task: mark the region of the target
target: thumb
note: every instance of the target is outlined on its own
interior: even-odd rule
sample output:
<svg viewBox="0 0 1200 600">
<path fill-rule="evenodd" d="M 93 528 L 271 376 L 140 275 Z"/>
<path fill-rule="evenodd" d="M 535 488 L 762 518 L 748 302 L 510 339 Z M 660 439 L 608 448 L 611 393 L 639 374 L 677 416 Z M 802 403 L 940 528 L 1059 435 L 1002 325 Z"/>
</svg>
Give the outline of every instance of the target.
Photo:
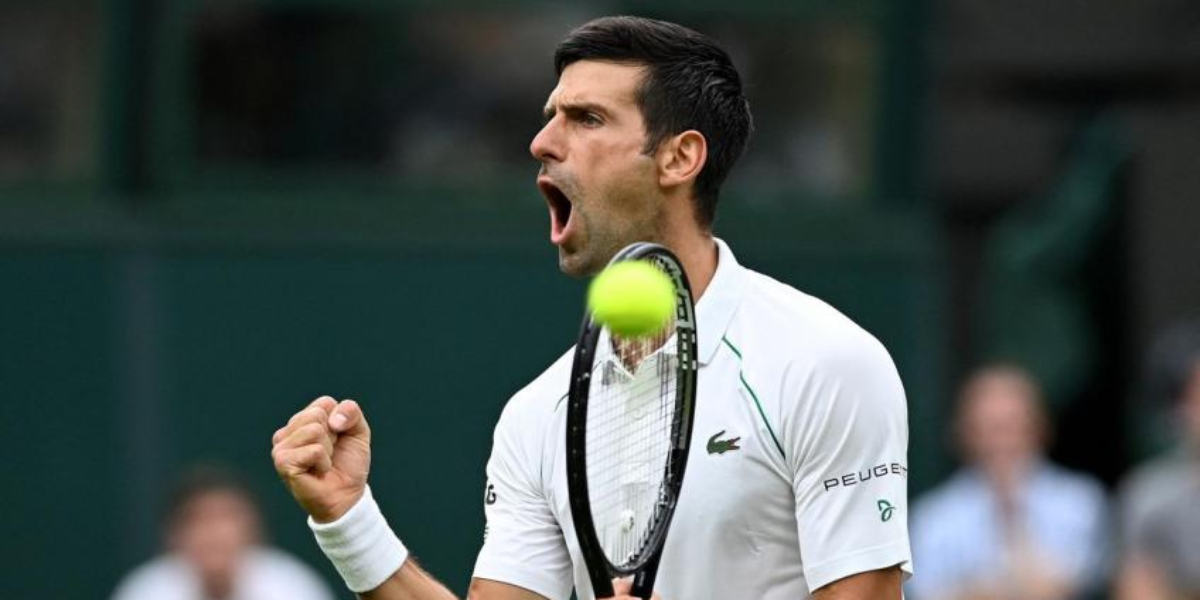
<svg viewBox="0 0 1200 600">
<path fill-rule="evenodd" d="M 359 437 L 369 440 L 370 430 L 361 408 L 355 400 L 344 400 L 339 403 L 330 415 L 328 423 L 331 430 L 336 433 L 353 437 Z"/>
</svg>

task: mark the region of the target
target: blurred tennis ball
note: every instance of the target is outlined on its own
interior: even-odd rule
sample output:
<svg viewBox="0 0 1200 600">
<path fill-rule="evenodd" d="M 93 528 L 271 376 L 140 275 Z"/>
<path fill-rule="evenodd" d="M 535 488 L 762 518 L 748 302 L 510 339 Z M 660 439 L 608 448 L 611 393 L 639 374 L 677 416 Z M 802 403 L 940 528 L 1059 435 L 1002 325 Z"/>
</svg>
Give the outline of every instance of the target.
<svg viewBox="0 0 1200 600">
<path fill-rule="evenodd" d="M 594 320 L 606 326 L 615 334 L 625 337 L 641 337 L 655 334 L 661 331 L 671 319 L 675 308 L 675 292 L 673 283 L 667 275 L 647 261 L 635 260 L 619 262 L 609 266 L 593 279 L 588 290 L 587 302 Z"/>
</svg>

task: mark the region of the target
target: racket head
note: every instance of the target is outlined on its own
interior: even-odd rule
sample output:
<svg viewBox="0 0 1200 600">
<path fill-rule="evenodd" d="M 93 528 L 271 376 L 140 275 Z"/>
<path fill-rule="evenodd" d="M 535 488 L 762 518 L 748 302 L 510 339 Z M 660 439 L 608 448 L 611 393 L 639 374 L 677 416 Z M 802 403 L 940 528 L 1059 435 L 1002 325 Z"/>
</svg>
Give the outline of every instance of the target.
<svg viewBox="0 0 1200 600">
<path fill-rule="evenodd" d="M 609 264 L 626 260 L 646 260 L 664 272 L 674 284 L 676 295 L 674 321 L 658 336 L 636 340 L 616 338 L 586 313 L 576 347 L 569 388 L 566 443 L 568 483 L 573 522 L 596 597 L 612 597 L 611 578 L 634 575 L 634 594 L 650 597 L 661 552 L 682 485 L 692 433 L 698 360 L 694 303 L 686 274 L 676 256 L 661 245 L 641 242 L 630 245 L 617 254 Z"/>
</svg>

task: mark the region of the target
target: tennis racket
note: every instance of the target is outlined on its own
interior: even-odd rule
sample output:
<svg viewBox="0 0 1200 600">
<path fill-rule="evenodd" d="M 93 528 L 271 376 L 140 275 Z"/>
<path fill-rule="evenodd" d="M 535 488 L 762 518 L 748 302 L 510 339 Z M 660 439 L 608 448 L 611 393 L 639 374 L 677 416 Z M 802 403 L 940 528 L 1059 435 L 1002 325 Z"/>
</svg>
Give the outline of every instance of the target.
<svg viewBox="0 0 1200 600">
<path fill-rule="evenodd" d="M 618 253 L 610 264 L 627 260 L 646 260 L 667 274 L 676 288 L 676 308 L 673 320 L 660 334 L 641 338 L 618 338 L 586 313 L 576 347 L 569 389 L 566 442 L 569 500 L 574 526 L 596 598 L 613 597 L 612 578 L 633 576 L 632 596 L 647 599 L 651 597 L 665 540 L 682 485 L 692 432 L 697 372 L 697 342 L 694 306 L 688 279 L 676 256 L 660 244 L 634 243 Z"/>
</svg>

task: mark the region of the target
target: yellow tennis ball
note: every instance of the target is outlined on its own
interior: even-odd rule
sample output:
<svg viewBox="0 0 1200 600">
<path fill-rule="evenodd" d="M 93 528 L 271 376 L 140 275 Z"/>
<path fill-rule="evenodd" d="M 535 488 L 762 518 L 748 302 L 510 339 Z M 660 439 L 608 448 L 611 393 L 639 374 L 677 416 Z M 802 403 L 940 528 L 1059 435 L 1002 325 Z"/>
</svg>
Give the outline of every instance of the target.
<svg viewBox="0 0 1200 600">
<path fill-rule="evenodd" d="M 663 272 L 648 262 L 641 260 L 619 262 L 608 267 L 593 279 L 588 291 L 588 305 L 594 320 L 606 326 L 615 334 L 625 337 L 637 337 L 657 334 L 670 320 L 675 308 L 675 290 L 671 279 Z"/>
</svg>

